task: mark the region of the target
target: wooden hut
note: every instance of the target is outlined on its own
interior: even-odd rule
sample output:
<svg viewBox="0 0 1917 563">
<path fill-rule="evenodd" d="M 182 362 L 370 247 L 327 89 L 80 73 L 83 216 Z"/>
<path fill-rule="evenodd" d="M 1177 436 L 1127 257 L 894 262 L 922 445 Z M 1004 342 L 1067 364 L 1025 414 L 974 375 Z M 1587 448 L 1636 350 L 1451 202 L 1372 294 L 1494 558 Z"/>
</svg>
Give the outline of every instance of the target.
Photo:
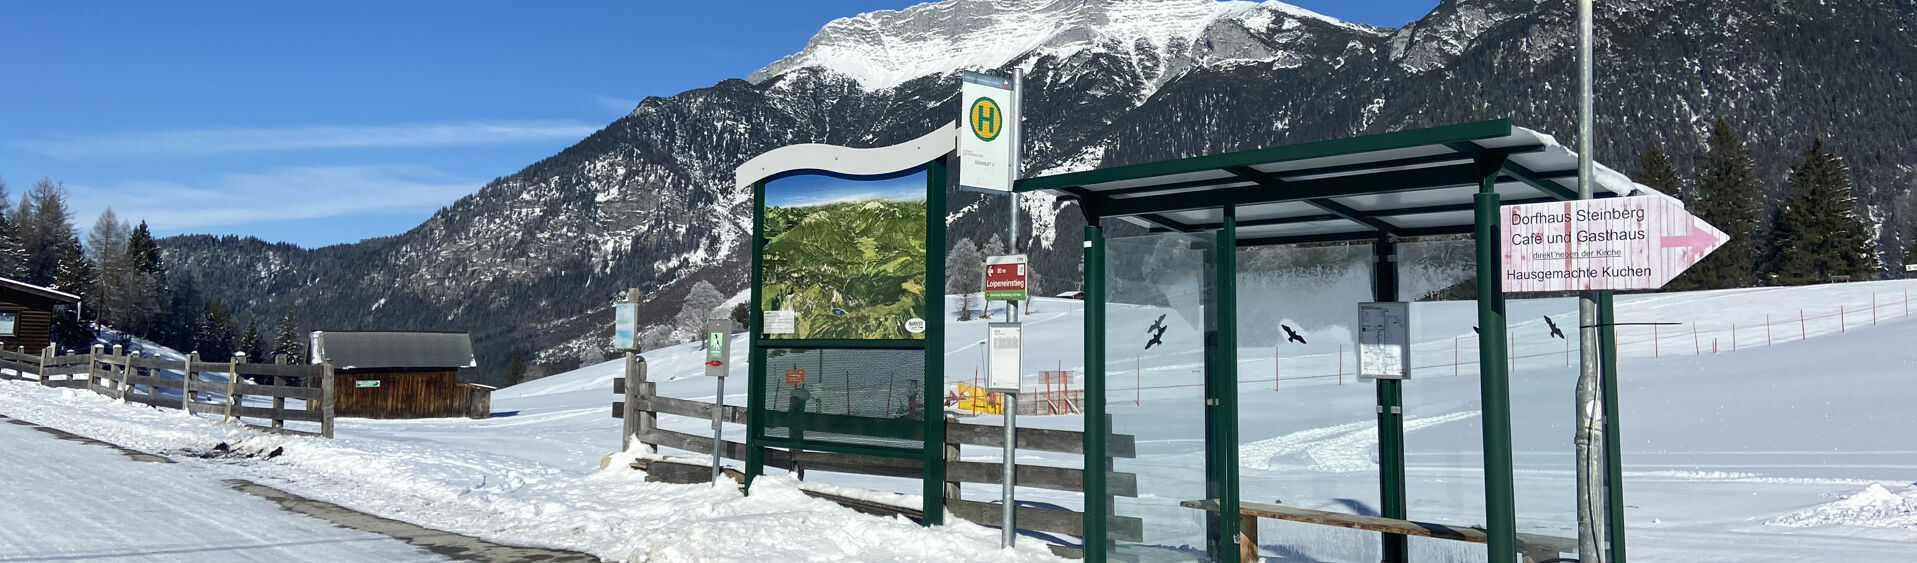
<svg viewBox="0 0 1917 563">
<path fill-rule="evenodd" d="M 78 296 L 53 289 L 5 278 L 0 278 L 0 345 L 8 349 L 37 355 L 51 343 L 51 330 L 57 307 L 64 305 L 76 305 L 82 299 Z"/>
<path fill-rule="evenodd" d="M 335 368 L 336 416 L 387 419 L 456 417 L 487 418 L 490 414 L 490 386 L 459 382 L 459 369 L 477 367 L 469 334 L 462 332 L 319 331 L 310 336 L 313 361 L 330 360 Z"/>
</svg>

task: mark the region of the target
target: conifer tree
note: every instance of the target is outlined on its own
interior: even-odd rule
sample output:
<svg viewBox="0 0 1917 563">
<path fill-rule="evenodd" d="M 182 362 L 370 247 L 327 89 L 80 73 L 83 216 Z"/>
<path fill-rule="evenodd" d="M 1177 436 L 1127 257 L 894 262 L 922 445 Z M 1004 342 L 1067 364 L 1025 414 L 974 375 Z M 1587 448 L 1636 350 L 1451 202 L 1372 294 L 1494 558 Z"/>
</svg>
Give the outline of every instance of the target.
<svg viewBox="0 0 1917 563">
<path fill-rule="evenodd" d="M 1879 268 L 1867 228 L 1857 212 L 1848 169 L 1841 158 L 1827 151 L 1823 139 L 1816 136 L 1792 167 L 1785 201 L 1775 214 L 1772 228 L 1774 240 L 1763 264 L 1767 277 L 1779 284 L 1796 285 L 1826 281 L 1832 276 L 1843 275 L 1858 279 L 1869 277 Z"/>
<path fill-rule="evenodd" d="M 521 348 L 514 346 L 509 353 L 504 379 L 504 386 L 509 387 L 524 382 L 528 371 L 526 357 Z"/>
<path fill-rule="evenodd" d="M 1692 199 L 1687 194 L 1677 170 L 1672 165 L 1660 145 L 1653 144 L 1641 155 L 1638 181 L 1662 193 L 1688 201 Z"/>
<path fill-rule="evenodd" d="M 16 216 L 9 202 L 10 198 L 4 178 L 0 178 L 0 277 L 20 279 L 25 261 L 25 254 L 18 237 Z"/>
<path fill-rule="evenodd" d="M 1725 120 L 1718 118 L 1708 140 L 1707 151 L 1700 163 L 1693 199 L 1688 202 L 1689 211 L 1729 235 L 1730 241 L 1683 274 L 1671 285 L 1672 289 L 1682 290 L 1745 287 L 1757 283 L 1756 262 L 1761 214 L 1759 202 L 1760 186 L 1754 170 L 1754 163 L 1746 150 L 1744 142 Z"/>
<path fill-rule="evenodd" d="M 249 320 L 240 339 L 238 351 L 246 354 L 247 362 L 265 362 L 266 353 L 262 337 L 258 331 L 257 323 Z"/>
<path fill-rule="evenodd" d="M 26 260 L 23 274 L 27 282 L 40 285 L 51 284 L 58 273 L 65 249 L 61 246 L 70 240 L 76 240 L 66 199 L 67 195 L 63 184 L 44 177 L 23 197 L 16 225 Z"/>
<path fill-rule="evenodd" d="M 145 338 L 157 338 L 163 320 L 162 315 L 168 304 L 168 296 L 165 272 L 160 251 L 146 223 L 142 221 L 129 233 L 126 248 L 126 266 L 132 279 L 129 284 L 128 308 L 129 330 Z"/>
<path fill-rule="evenodd" d="M 278 325 L 269 355 L 275 358 L 283 355 L 292 363 L 305 363 L 305 343 L 296 326 L 295 319 L 291 313 L 286 313 Z"/>
<path fill-rule="evenodd" d="M 56 246 L 61 257 L 51 287 L 77 295 L 82 298 L 81 304 L 74 306 L 60 306 L 56 310 L 51 329 L 52 340 L 62 349 L 81 350 L 90 348 L 94 336 L 86 322 L 92 315 L 84 306 L 91 298 L 90 294 L 97 285 L 97 274 L 94 266 L 82 250 L 78 240 L 70 239 Z"/>
</svg>

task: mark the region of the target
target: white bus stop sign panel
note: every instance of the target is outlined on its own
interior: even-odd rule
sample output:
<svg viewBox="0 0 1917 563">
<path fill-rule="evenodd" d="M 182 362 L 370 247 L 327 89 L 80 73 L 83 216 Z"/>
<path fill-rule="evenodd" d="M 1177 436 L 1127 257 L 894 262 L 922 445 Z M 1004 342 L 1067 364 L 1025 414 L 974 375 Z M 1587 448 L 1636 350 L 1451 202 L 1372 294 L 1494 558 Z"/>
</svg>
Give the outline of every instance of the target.
<svg viewBox="0 0 1917 563">
<path fill-rule="evenodd" d="M 1658 289 L 1728 241 L 1729 236 L 1687 212 L 1675 199 L 1657 196 L 1630 197 L 1504 206 L 1500 210 L 1503 268 L 1501 285 L 1505 292 L 1547 292 L 1592 290 Z"/>
</svg>

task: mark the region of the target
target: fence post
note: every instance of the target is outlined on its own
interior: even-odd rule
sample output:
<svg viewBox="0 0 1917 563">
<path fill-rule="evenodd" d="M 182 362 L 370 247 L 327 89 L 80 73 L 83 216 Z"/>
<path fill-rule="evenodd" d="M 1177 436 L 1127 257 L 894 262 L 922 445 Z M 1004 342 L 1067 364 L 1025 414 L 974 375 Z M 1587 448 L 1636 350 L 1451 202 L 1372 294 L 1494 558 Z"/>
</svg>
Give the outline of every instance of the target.
<svg viewBox="0 0 1917 563">
<path fill-rule="evenodd" d="M 40 362 L 39 374 L 38 374 L 40 382 L 43 386 L 51 386 L 51 379 L 47 372 L 47 365 L 54 354 L 54 345 L 50 344 L 42 350 Z M 21 351 L 24 352 L 23 346 Z"/>
<path fill-rule="evenodd" d="M 1769 347 L 1773 345 L 1771 316 L 1766 314 L 1765 326 L 1766 330 L 1766 346 Z"/>
<path fill-rule="evenodd" d="M 198 352 L 195 351 L 188 354 L 185 362 L 181 387 L 182 393 L 182 404 L 181 409 L 191 415 L 190 406 L 192 402 L 191 382 L 193 379 L 193 371 L 194 365 L 199 360 Z"/>
<path fill-rule="evenodd" d="M 949 467 L 961 462 L 961 447 L 959 443 L 952 441 L 952 434 L 947 431 L 947 440 L 943 445 L 943 454 L 945 462 Z M 961 482 L 953 479 L 952 473 L 948 471 L 944 487 L 944 495 L 946 499 L 961 499 Z M 957 423 L 956 417 L 946 417 L 945 422 L 949 426 Z"/>
<path fill-rule="evenodd" d="M 1847 333 L 1847 307 L 1840 304 L 1840 333 Z"/>
<path fill-rule="evenodd" d="M 1877 322 L 1877 313 L 1878 303 L 1877 294 L 1873 291 L 1871 310 L 1872 326 L 1876 326 Z"/>
<path fill-rule="evenodd" d="M 1659 325 L 1653 324 L 1653 332 L 1654 358 L 1661 358 L 1661 339 Z"/>
<path fill-rule="evenodd" d="M 237 382 L 240 378 L 238 369 L 240 364 L 244 363 L 246 359 L 245 351 L 235 352 L 229 362 L 228 381 L 226 392 L 226 405 L 223 422 L 228 422 L 234 419 L 234 412 L 240 400 L 236 394 Z"/>
<path fill-rule="evenodd" d="M 115 375 L 115 383 L 119 390 L 119 399 L 123 404 L 126 400 L 126 395 L 130 392 L 131 386 L 127 381 L 128 377 L 132 372 L 131 364 L 127 360 L 129 357 L 125 352 L 122 345 L 117 344 L 112 347 L 112 356 L 119 357 L 121 362 L 119 370 Z M 110 367 L 108 372 L 112 373 L 113 371 Z"/>
<path fill-rule="evenodd" d="M 1805 316 L 1804 312 L 1800 307 L 1800 341 L 1807 340 L 1807 330 L 1805 322 Z"/>
<path fill-rule="evenodd" d="M 97 377 L 96 368 L 99 357 L 104 349 L 104 344 L 95 343 L 90 350 L 87 371 L 87 388 L 92 391 L 96 383 Z"/>
<path fill-rule="evenodd" d="M 335 376 L 333 364 L 329 358 L 322 361 L 321 385 L 322 398 L 320 403 L 321 407 L 321 435 L 331 439 L 334 435 L 334 423 L 336 403 Z"/>
<path fill-rule="evenodd" d="M 1738 346 L 1737 341 L 1737 330 L 1738 328 L 1736 323 L 1733 323 L 1732 332 L 1732 345 L 1734 353 L 1736 351 Z"/>
<path fill-rule="evenodd" d="M 1699 344 L 1697 322 L 1694 321 L 1691 323 L 1693 328 L 1694 354 L 1692 355 L 1696 356 L 1701 354 L 1701 347 Z"/>
<path fill-rule="evenodd" d="M 1337 377 L 1338 385 L 1342 385 L 1342 370 L 1344 357 L 1343 354 L 1344 349 L 1343 345 L 1340 345 L 1338 355 L 1338 368 Z"/>
<path fill-rule="evenodd" d="M 644 426 L 643 412 L 639 403 L 645 396 L 643 389 L 646 379 L 646 363 L 633 352 L 629 351 L 625 353 L 625 367 L 624 371 L 626 382 L 624 389 L 624 410 L 622 414 L 622 451 L 629 450 L 632 441 L 639 435 L 643 444 L 643 436 L 650 430 Z"/>
</svg>

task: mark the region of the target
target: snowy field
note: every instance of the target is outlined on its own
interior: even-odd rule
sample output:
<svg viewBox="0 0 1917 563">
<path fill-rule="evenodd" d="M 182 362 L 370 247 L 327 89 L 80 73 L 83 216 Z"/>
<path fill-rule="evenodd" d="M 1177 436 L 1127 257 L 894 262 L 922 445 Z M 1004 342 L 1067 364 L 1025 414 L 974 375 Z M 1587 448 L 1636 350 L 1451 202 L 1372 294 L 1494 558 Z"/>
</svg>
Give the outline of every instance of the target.
<svg viewBox="0 0 1917 563">
<path fill-rule="evenodd" d="M 1620 322 L 1680 322 L 1660 328 L 1621 329 L 1622 432 L 1631 555 L 1646 561 L 1909 561 L 1917 546 L 1917 414 L 1908 407 L 1917 387 L 1917 324 L 1902 307 L 1917 282 L 1895 281 L 1798 288 L 1619 296 Z M 618 443 L 619 421 L 609 417 L 617 360 L 497 391 L 491 420 L 339 421 L 336 440 L 271 435 L 220 424 L 218 419 L 123 404 L 89 393 L 0 381 L 0 414 L 179 459 L 175 467 L 257 482 L 362 511 L 503 543 L 579 550 L 616 560 L 1050 560 L 1036 542 L 1022 541 L 1016 553 L 997 552 L 997 531 L 961 522 L 929 531 L 904 521 L 868 517 L 803 495 L 783 476 L 762 480 L 751 497 L 706 487 L 646 483 L 616 458 L 611 470 L 596 469 Z M 1267 288 L 1276 298 L 1248 301 L 1242 323 L 1281 323 L 1299 330 L 1311 344 L 1241 341 L 1240 452 L 1244 499 L 1355 513 L 1375 512 L 1377 505 L 1374 388 L 1352 376 L 1349 325 L 1365 284 L 1324 283 Z M 1414 519 L 1469 525 L 1483 522 L 1473 305 L 1453 302 L 1416 305 L 1414 378 L 1405 384 L 1410 513 Z M 1570 430 L 1574 369 L 1565 363 L 1567 342 L 1548 336 L 1547 315 L 1575 338 L 1575 303 L 1570 299 L 1512 300 L 1514 422 L 1520 526 L 1530 532 L 1574 538 Z M 1197 447 L 1174 436 L 1155 440 L 1149 422 L 1177 418 L 1142 407 L 1191 394 L 1189 366 L 1143 366 L 1114 347 L 1108 393 L 1121 432 L 1140 434 L 1140 458 L 1126 463 L 1190 466 Z M 1068 370 L 1082 386 L 1082 303 L 1043 299 L 1026 320 L 1028 389 L 1042 388 L 1041 370 Z M 1376 561 L 1377 534 L 1266 520 L 1261 524 L 1264 553 L 1273 561 Z M 662 395 L 710 401 L 714 390 L 691 346 L 645 354 Z M 948 320 L 947 380 L 971 382 L 985 323 Z M 79 518 L 46 502 L 25 510 L 25 489 L 0 491 L 2 518 Z M 1482 561 L 1478 546 L 1413 539 L 1418 561 Z M 919 487 L 909 480 L 812 473 L 807 482 L 911 493 Z M 1146 485 L 1139 501 L 1122 501 L 1120 514 L 1163 509 L 1188 484 Z M 104 545 L 8 545 L 0 560 L 31 554 L 109 551 Z M 278 458 L 194 457 L 225 441 L 244 453 L 286 448 Z M 1077 429 L 1079 416 L 1026 416 L 1020 426 Z M 745 403 L 743 362 L 735 362 L 725 401 Z M 1078 507 L 1072 496 L 1020 488 L 1020 498 Z M 1074 466 L 1081 460 L 1058 454 L 1026 454 L 1020 462 Z M 706 422 L 662 415 L 662 426 L 705 433 Z M 996 488 L 968 484 L 966 498 L 995 500 Z M 996 460 L 995 449 L 966 450 L 966 458 Z M 12 432 L 0 435 L 10 459 L 19 450 Z M 380 560 L 378 555 L 343 553 L 332 560 Z M 744 427 L 728 424 L 727 438 L 742 441 Z M 1149 537 L 1177 538 L 1176 530 L 1150 530 Z M 1303 304 L 1280 312 L 1273 303 Z"/>
</svg>

